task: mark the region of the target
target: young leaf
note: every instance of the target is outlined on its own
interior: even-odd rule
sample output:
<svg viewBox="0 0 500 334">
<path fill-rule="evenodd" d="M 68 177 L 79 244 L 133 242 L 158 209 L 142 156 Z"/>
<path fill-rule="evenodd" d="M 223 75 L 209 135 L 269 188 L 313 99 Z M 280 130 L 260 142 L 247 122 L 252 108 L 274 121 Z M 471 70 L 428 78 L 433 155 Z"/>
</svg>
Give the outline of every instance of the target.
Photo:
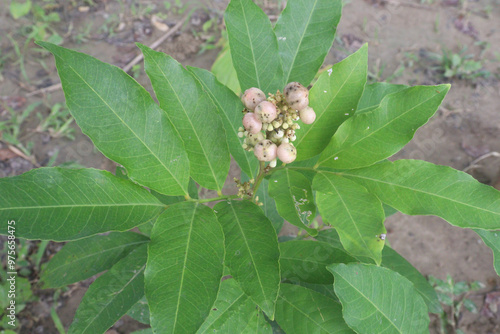
<svg viewBox="0 0 500 334">
<path fill-rule="evenodd" d="M 212 210 L 206 206 L 192 202 L 183 202 L 171 206 L 159 217 L 152 230 L 148 253 L 148 260 L 145 275 L 145 289 L 151 315 L 151 326 L 157 333 L 194 333 L 201 325 L 208 314 L 216 298 L 223 272 L 224 250 L 224 238 L 222 230 Z"/>
<path fill-rule="evenodd" d="M 44 289 L 62 287 L 88 278 L 94 275 L 110 268 L 134 249 L 143 244 L 149 242 L 148 238 L 140 234 L 132 232 L 124 232 L 122 233 L 111 233 L 107 235 L 99 235 L 67 243 L 63 248 L 52 257 L 48 263 L 43 266 L 40 279 Z"/>
<path fill-rule="evenodd" d="M 337 264 L 327 267 L 335 277 L 334 289 L 342 304 L 343 316 L 348 325 L 358 333 L 428 333 L 429 318 L 427 307 L 421 297 L 416 291 L 412 283 L 402 276 L 386 268 L 378 267 L 374 265 L 360 264 Z"/>
<path fill-rule="evenodd" d="M 303 229 L 313 236 L 317 234 L 316 230 L 308 226 L 316 216 L 316 207 L 314 203 L 314 198 L 311 186 L 311 181 L 298 172 L 284 168 L 285 169 L 274 172 L 269 181 L 269 195 L 274 198 L 278 212 L 282 217 L 290 223 L 298 227 Z"/>
<path fill-rule="evenodd" d="M 367 78 L 368 49 L 366 44 L 355 53 L 335 65 L 329 70 L 323 73 L 311 89 L 309 95 L 310 105 L 315 111 L 317 116 L 315 121 L 311 125 L 301 124 L 301 130 L 297 132 L 297 138 L 295 145 L 297 148 L 297 160 L 305 160 L 314 157 L 323 151 L 338 128 L 343 122 L 354 114 L 364 89 Z"/>
<path fill-rule="evenodd" d="M 208 95 L 197 80 L 173 58 L 161 52 L 155 51 L 143 45 L 137 44 L 144 56 L 145 70 L 150 79 L 161 108 L 165 111 L 168 118 L 183 141 L 189 158 L 191 177 L 203 187 L 210 189 L 221 190 L 225 181 L 229 169 L 230 159 L 223 124 L 217 114 L 216 108 Z"/>
<path fill-rule="evenodd" d="M 280 265 L 282 278 L 290 280 L 294 282 L 298 281 L 315 284 L 333 284 L 333 278 L 331 274 L 326 268 L 326 266 L 335 263 L 340 263 L 357 262 L 357 260 L 349 255 L 343 250 L 332 246 L 324 242 L 309 240 L 299 240 L 280 243 Z"/>
<path fill-rule="evenodd" d="M 342 244 L 347 251 L 354 256 L 368 257 L 374 260 L 379 265 L 381 261 L 381 253 L 384 246 L 384 242 L 386 231 L 383 223 L 385 219 L 385 215 L 380 201 L 363 187 L 351 181 L 337 175 L 324 172 L 318 173 L 313 182 L 313 189 L 317 190 L 316 197 L 317 203 L 321 214 L 324 219 L 334 226 L 340 237 Z"/>
<path fill-rule="evenodd" d="M 183 143 L 165 114 L 155 103 L 148 92 L 133 79 L 120 69 L 89 56 L 44 42 L 37 43 L 54 54 L 67 105 L 79 126 L 105 156 L 123 165 L 127 170 L 131 180 L 167 195 L 186 195 L 189 178 L 189 165 Z"/>
<path fill-rule="evenodd" d="M 307 87 L 313 79 L 320 68 L 333 43 L 335 36 L 336 28 L 340 20 L 342 8 L 342 0 L 295 0 L 293 1 L 288 1 L 286 7 L 281 14 L 274 29 L 276 35 L 278 39 L 278 46 L 284 73 L 283 78 L 283 86 L 290 82 L 297 81 Z"/>
<path fill-rule="evenodd" d="M 224 125 L 230 152 L 242 170 L 244 172 L 252 178 L 256 177 L 253 172 L 257 170 L 259 163 L 252 152 L 244 150 L 242 146 L 242 140 L 238 136 L 238 130 L 242 125 L 242 120 L 243 116 L 242 111 L 244 107 L 238 97 L 230 90 L 219 82 L 217 80 L 213 74 L 203 69 L 192 67 L 187 67 L 188 71 L 196 77 L 213 102 L 216 107 Z"/>
<path fill-rule="evenodd" d="M 494 268 L 498 275 L 500 275 L 500 231 L 489 231 L 477 229 L 473 230 L 480 236 L 483 241 L 492 251 L 494 259 Z"/>
<path fill-rule="evenodd" d="M 434 115 L 449 89 L 450 84 L 436 86 L 417 86 L 386 96 L 382 101 L 379 107 L 369 112 L 357 114 L 341 125 L 322 154 L 318 162 L 318 166 L 340 169 L 352 169 L 369 166 L 393 155 L 403 148 L 413 137 L 417 129 L 422 126 Z"/>
<path fill-rule="evenodd" d="M 239 284 L 242 290 L 273 320 L 276 299 L 278 294 L 280 277 L 278 240 L 274 229 L 270 221 L 264 215 L 258 206 L 248 201 L 225 201 L 217 204 L 214 209 L 224 231 L 226 251 L 226 264 L 229 268 L 232 276 Z"/>
<path fill-rule="evenodd" d="M 146 245 L 142 245 L 134 250 L 118 262 L 107 272 L 101 276 L 89 287 L 78 308 L 73 321 L 69 329 L 68 334 L 87 334 L 103 333 L 124 315 L 144 294 L 144 269 L 146 265 L 147 249 Z"/>
<path fill-rule="evenodd" d="M 378 82 L 366 86 L 357 108 L 356 113 L 357 114 L 373 110 L 377 108 L 385 97 L 390 94 L 396 93 L 402 90 L 409 88 L 409 86 L 397 84 L 392 84 L 384 82 Z"/>
<path fill-rule="evenodd" d="M 349 334 L 354 333 L 345 322 L 342 316 L 342 306 L 336 301 L 312 290 L 297 285 L 285 284 L 281 284 L 280 289 L 280 293 L 276 307 L 276 320 L 280 327 L 288 334 L 321 333 Z"/>
<path fill-rule="evenodd" d="M 480 183 L 471 176 L 465 173 L 446 166 L 441 166 L 419 160 L 399 160 L 394 162 L 386 161 L 366 168 L 343 172 L 340 174 L 364 186 L 383 202 L 405 214 L 412 215 L 433 215 L 441 217 L 453 225 L 464 228 L 475 228 L 492 230 L 500 228 L 500 192 L 491 187 Z"/>
<path fill-rule="evenodd" d="M 416 290 L 422 297 L 428 308 L 429 312 L 439 314 L 443 311 L 438 299 L 436 292 L 424 276 L 403 257 L 393 249 L 386 245 L 382 252 L 382 261 L 381 266 L 388 268 L 400 274 L 412 282 Z"/>
<path fill-rule="evenodd" d="M 113 231 L 126 231 L 155 217 L 163 210 L 164 206 L 145 189 L 129 181 L 121 179 L 108 172 L 90 169 L 39 168 L 15 177 L 0 178 L 0 215 L 16 221 L 16 237 L 20 238 L 62 241 L 78 239 L 104 232 Z M 0 224 L 0 234 L 7 234 L 7 224 Z"/>
<path fill-rule="evenodd" d="M 229 46 L 226 42 L 225 47 L 219 54 L 212 66 L 211 71 L 216 77 L 219 82 L 227 87 L 232 90 L 235 94 L 239 96 L 241 94 L 241 90 L 235 68 L 234 68 L 230 51 Z"/>
<path fill-rule="evenodd" d="M 231 0 L 226 10 L 224 17 L 228 33 L 229 42 L 233 63 L 237 73 L 241 89 L 245 90 L 252 87 L 256 87 L 260 89 L 265 93 L 275 93 L 278 89 L 282 90 L 282 80 L 283 72 L 278 50 L 278 44 L 269 19 L 265 13 L 251 0 Z"/>
<path fill-rule="evenodd" d="M 220 290 L 217 299 L 205 321 L 196 334 L 226 333 L 230 334 L 235 333 L 242 334 L 253 333 L 272 334 L 271 326 L 267 322 L 255 303 L 243 292 L 234 279 L 226 279 L 221 284 Z"/>
</svg>

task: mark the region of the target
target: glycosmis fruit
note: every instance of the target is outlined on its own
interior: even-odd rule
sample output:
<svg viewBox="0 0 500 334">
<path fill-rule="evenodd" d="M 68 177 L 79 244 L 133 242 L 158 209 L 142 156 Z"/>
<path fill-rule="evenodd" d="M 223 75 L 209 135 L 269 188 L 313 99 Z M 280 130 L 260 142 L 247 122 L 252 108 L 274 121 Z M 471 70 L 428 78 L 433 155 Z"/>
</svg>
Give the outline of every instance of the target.
<svg viewBox="0 0 500 334">
<path fill-rule="evenodd" d="M 253 87 L 246 90 L 241 99 L 245 107 L 243 121 L 243 127 L 239 128 L 238 136 L 245 139 L 242 146 L 245 150 L 252 151 L 259 161 L 269 162 L 268 168 L 276 167 L 278 159 L 285 163 L 291 163 L 296 159 L 297 151 L 293 144 L 296 139 L 296 131 L 300 129 L 300 125 L 296 121 L 300 120 L 305 124 L 312 124 L 316 117 L 314 110 L 308 106 L 309 90 L 298 82 L 290 82 L 284 89 L 284 95 L 279 91 L 275 94 L 268 93 L 269 97 L 266 99 L 265 95 L 260 89 Z"/>
</svg>

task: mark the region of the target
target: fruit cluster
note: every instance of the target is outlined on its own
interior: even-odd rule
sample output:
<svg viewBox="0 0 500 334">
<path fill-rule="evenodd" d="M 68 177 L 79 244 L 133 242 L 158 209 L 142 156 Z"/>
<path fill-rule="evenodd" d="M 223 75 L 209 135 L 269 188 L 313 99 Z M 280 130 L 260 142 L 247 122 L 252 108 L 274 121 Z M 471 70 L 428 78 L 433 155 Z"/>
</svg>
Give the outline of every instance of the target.
<svg viewBox="0 0 500 334">
<path fill-rule="evenodd" d="M 305 124 L 312 124 L 317 116 L 314 111 L 309 105 L 309 90 L 298 82 L 290 82 L 284 89 L 283 94 L 279 91 L 275 94 L 270 93 L 268 99 L 260 89 L 253 87 L 246 90 L 242 96 L 242 101 L 245 106 L 243 121 L 243 127 L 239 128 L 239 137 L 245 137 L 243 145 L 244 150 L 253 151 L 259 161 L 270 162 L 269 166 L 272 168 L 276 166 L 278 158 L 284 163 L 291 163 L 296 159 L 297 151 L 293 144 L 296 138 L 295 131 L 301 128 L 295 121 L 301 120 Z"/>
</svg>

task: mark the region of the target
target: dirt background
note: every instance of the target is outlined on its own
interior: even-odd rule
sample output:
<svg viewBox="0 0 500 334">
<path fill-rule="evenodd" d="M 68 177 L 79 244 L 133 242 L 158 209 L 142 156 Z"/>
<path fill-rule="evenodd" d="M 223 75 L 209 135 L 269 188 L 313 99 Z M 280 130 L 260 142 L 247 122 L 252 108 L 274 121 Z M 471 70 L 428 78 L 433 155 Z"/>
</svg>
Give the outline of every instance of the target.
<svg viewBox="0 0 500 334">
<path fill-rule="evenodd" d="M 432 84 L 452 82 L 452 89 L 436 115 L 395 158 L 416 158 L 468 171 L 481 182 L 492 185 L 499 182 L 500 159 L 486 154 L 500 151 L 500 88 L 499 83 L 500 49 L 500 0 L 457 1 L 451 0 L 378 1 L 374 0 L 353 0 L 346 3 L 334 46 L 324 64 L 333 64 L 344 58 L 365 43 L 369 43 L 370 80 L 409 84 Z M 159 12 L 166 15 L 159 22 L 172 28 L 182 16 L 174 6 L 167 10 L 163 1 L 113 1 L 53 1 L 62 20 L 53 26 L 64 39 L 63 46 L 81 51 L 118 66 L 124 66 L 138 53 L 133 44 L 137 41 L 148 45 L 166 33 L 160 30 L 165 26 L 152 23 L 152 15 Z M 387 220 L 388 242 L 423 273 L 444 279 L 448 273 L 457 281 L 481 281 L 487 286 L 470 297 L 482 308 L 486 294 L 497 289 L 500 281 L 493 268 L 491 252 L 472 231 L 455 228 L 437 217 L 411 217 L 396 213 Z M 0 100 L 19 111 L 35 101 L 63 102 L 62 91 L 28 97 L 28 93 L 59 82 L 52 57 L 40 54 L 32 42 L 26 50 L 24 63 L 30 82 L 24 79 L 8 35 L 22 44 L 25 40 L 20 31 L 31 24 L 30 16 L 15 20 L 9 15 L 8 0 L 0 0 L 0 51 L 5 60 L 0 78 Z M 44 166 L 58 150 L 56 164 L 73 161 L 85 166 L 114 171 L 116 165 L 101 155 L 75 125 L 75 141 L 35 132 L 38 119 L 31 116 L 21 127 L 22 137 L 34 143 L 33 157 L 23 157 L 7 152 L 7 145 L 0 141 L 0 178 L 20 174 L 37 166 Z M 212 49 L 199 54 L 200 50 L 219 38 L 222 27 L 222 14 L 228 0 L 190 1 L 197 8 L 180 31 L 161 45 L 159 49 L 171 55 L 183 64 L 210 69 L 219 49 Z M 490 73 L 489 77 L 444 79 L 438 62 L 431 59 L 431 53 L 441 54 L 446 49 L 456 53 L 467 46 L 467 53 L 480 62 L 483 70 Z M 22 333 L 56 333 L 50 314 L 53 291 L 35 290 L 39 300 L 29 304 L 19 316 Z M 90 280 L 73 286 L 58 299 L 55 309 L 67 329 Z M 500 319 L 486 317 L 483 311 L 477 314 L 462 312 L 459 327 L 466 333 L 500 333 Z M 108 333 L 128 333 L 142 327 L 125 316 Z M 286 1 L 258 1 L 273 19 Z M 61 246 L 52 243 L 47 249 L 42 262 L 48 260 Z M 147 78 L 142 72 L 137 79 L 151 91 Z M 431 333 L 440 333 L 435 316 L 431 325 Z M 88 31 L 84 42 L 76 43 L 78 34 Z M 206 32 L 202 26 L 210 19 L 215 22 Z M 0 104 L 0 121 L 8 117 Z M 46 116 L 49 108 L 41 106 L 37 110 Z M 38 274 L 34 271 L 29 278 L 36 284 Z M 286 229 L 284 233 L 294 233 L 294 229 Z M 34 242 L 31 252 L 38 246 Z"/>
</svg>

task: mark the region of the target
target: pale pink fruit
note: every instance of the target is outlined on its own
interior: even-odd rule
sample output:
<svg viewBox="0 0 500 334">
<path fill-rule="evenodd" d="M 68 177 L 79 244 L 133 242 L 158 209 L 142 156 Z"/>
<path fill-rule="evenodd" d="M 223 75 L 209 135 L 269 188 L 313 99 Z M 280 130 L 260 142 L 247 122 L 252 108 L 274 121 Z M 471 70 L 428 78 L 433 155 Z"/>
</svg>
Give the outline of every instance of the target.
<svg viewBox="0 0 500 334">
<path fill-rule="evenodd" d="M 257 117 L 261 122 L 266 123 L 270 123 L 276 119 L 277 115 L 277 111 L 276 106 L 272 103 L 268 101 L 261 101 L 263 102 L 259 103 L 255 109 L 255 113 Z"/>
<path fill-rule="evenodd" d="M 309 102 L 308 97 L 309 93 L 308 89 L 298 82 L 290 82 L 284 89 L 285 100 L 290 108 L 297 110 L 301 110 L 308 106 Z"/>
<path fill-rule="evenodd" d="M 299 111 L 299 116 L 301 120 L 304 124 L 311 124 L 315 121 L 316 117 L 314 110 L 310 107 L 309 106 Z"/>
<path fill-rule="evenodd" d="M 283 142 L 277 149 L 277 157 L 284 163 L 289 163 L 293 162 L 296 158 L 297 153 L 296 149 L 292 144 Z"/>
<path fill-rule="evenodd" d="M 242 103 L 244 104 L 246 108 L 252 111 L 254 111 L 256 106 L 261 102 L 266 100 L 266 96 L 264 92 L 263 93 L 260 89 L 253 87 L 248 89 L 244 92 L 244 93 L 241 98 Z"/>
<path fill-rule="evenodd" d="M 263 140 L 256 145 L 254 149 L 254 154 L 260 162 L 261 161 L 271 161 L 275 159 L 277 155 L 277 148 L 276 144 L 269 140 Z"/>
<path fill-rule="evenodd" d="M 243 119 L 243 125 L 246 130 L 250 133 L 255 134 L 261 131 L 262 127 L 262 122 L 258 120 L 255 114 L 250 112 L 250 113 L 245 114 L 244 118 Z"/>
</svg>

